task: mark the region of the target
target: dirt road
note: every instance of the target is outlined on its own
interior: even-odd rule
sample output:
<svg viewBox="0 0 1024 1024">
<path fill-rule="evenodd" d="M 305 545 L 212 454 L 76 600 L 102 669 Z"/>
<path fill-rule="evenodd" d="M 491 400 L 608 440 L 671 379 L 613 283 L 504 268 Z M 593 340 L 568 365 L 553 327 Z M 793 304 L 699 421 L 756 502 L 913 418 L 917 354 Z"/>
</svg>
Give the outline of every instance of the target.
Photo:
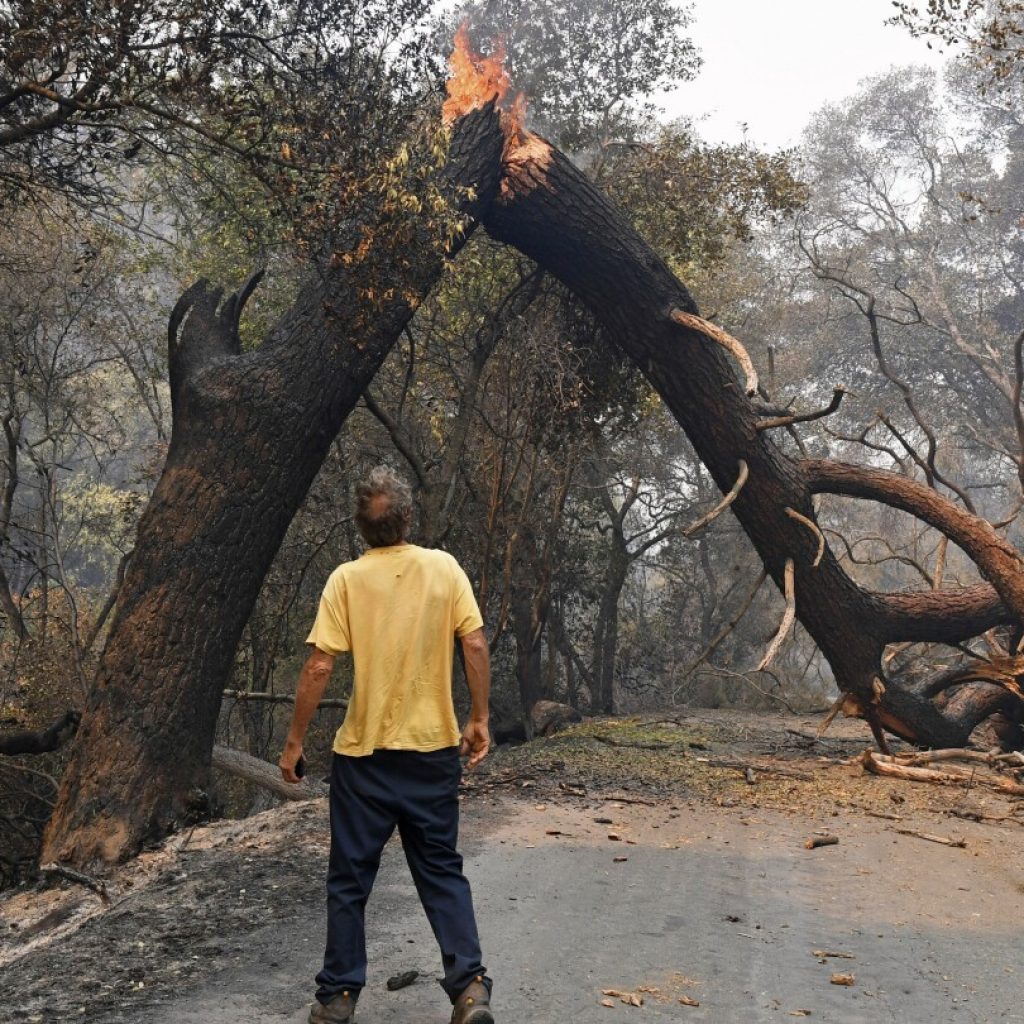
<svg viewBox="0 0 1024 1024">
<path fill-rule="evenodd" d="M 660 1019 L 729 1022 L 787 1021 L 806 1015 L 823 1022 L 1024 1022 L 1024 965 L 1019 942 L 1023 870 L 1001 865 L 996 853 L 1020 837 L 987 826 L 969 827 L 967 849 L 945 847 L 888 830 L 882 822 L 853 818 L 809 822 L 769 813 L 607 806 L 585 812 L 510 801 L 467 816 L 468 870 L 475 887 L 500 1019 L 523 1023 Z M 319 901 L 314 900 L 283 927 L 272 923 L 247 937 L 243 955 L 197 989 L 163 994 L 168 1003 L 144 1017 L 152 1024 L 298 1024 L 305 1019 L 310 980 L 318 965 L 322 926 Z M 372 977 L 360 1005 L 360 1020 L 392 1024 L 447 1020 L 443 994 L 433 981 L 437 956 L 398 847 L 389 846 L 370 914 Z M 839 834 L 840 845 L 807 851 L 802 843 L 819 826 Z M 420 982 L 394 994 L 385 989 L 386 977 L 410 969 L 422 971 Z M 638 993 L 645 1001 L 639 1010 L 612 996 L 613 1008 L 601 1006 L 604 989 Z M 829 977 L 837 972 L 854 974 L 853 986 L 833 985 Z M 115 1014 L 103 1020 L 143 1020 L 143 1015 Z M 680 995 L 700 1002 L 700 1007 L 682 1005 Z M 611 817 L 613 825 L 596 824 L 595 817 Z M 494 828 L 495 813 L 509 824 Z"/>
<path fill-rule="evenodd" d="M 1024 882 L 1019 814 L 981 824 L 941 813 L 967 798 L 951 790 L 875 779 L 834 758 L 775 761 L 775 772 L 747 786 L 740 770 L 723 771 L 690 802 L 651 787 L 652 773 L 685 764 L 703 770 L 707 736 L 681 759 L 678 749 L 627 750 L 619 733 L 616 746 L 590 743 L 615 756 L 630 754 L 630 775 L 614 775 L 605 761 L 576 764 L 571 746 L 551 741 L 540 760 L 507 759 L 466 794 L 463 821 L 467 870 L 474 887 L 499 1024 L 664 1020 L 744 1024 L 809 1019 L 835 1024 L 1024 1022 L 1024 960 L 1020 943 Z M 14 894 L 0 904 L 0 1022 L 82 1021 L 91 1024 L 297 1024 L 304 1023 L 322 950 L 327 805 L 321 801 L 284 807 L 238 822 L 220 822 L 178 837 L 113 878 L 109 906 L 79 887 Z M 364 1024 L 445 1024 L 449 1010 L 437 984 L 438 956 L 397 844 L 388 847 L 369 913 L 371 976 L 357 1015 Z M 414 968 L 422 974 L 413 986 L 391 994 L 386 978 Z M 839 844 L 807 851 L 803 842 L 821 829 L 839 836 Z M 965 839 L 966 847 L 940 845 L 899 829 Z M 976 796 L 974 808 L 1005 815 L 988 797 Z M 831 984 L 838 973 L 854 975 L 852 986 Z M 760 738 L 742 756 L 768 747 Z M 793 777 L 794 763 L 811 781 Z"/>
</svg>

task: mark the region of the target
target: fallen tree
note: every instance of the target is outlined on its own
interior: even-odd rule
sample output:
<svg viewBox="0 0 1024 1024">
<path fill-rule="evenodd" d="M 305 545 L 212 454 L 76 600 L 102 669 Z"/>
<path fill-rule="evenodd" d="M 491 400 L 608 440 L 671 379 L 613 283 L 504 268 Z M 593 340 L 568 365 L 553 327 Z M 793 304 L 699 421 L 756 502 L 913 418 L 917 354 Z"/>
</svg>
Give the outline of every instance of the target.
<svg viewBox="0 0 1024 1024">
<path fill-rule="evenodd" d="M 511 124 L 500 191 L 482 219 L 492 237 L 517 247 L 562 281 L 590 307 L 619 348 L 639 366 L 679 422 L 723 493 L 732 494 L 739 476 L 747 477 L 730 505 L 776 584 L 793 598 L 794 613 L 825 655 L 844 694 L 844 710 L 865 716 L 884 750 L 884 729 L 923 746 L 961 747 L 979 722 L 998 712 L 1019 713 L 1021 696 L 1012 689 L 986 682 L 967 684 L 955 678 L 946 685 L 958 690 L 940 709 L 933 686 L 916 687 L 885 675 L 882 658 L 887 645 L 910 641 L 958 644 L 999 625 L 1024 623 L 1024 559 L 988 522 L 925 486 L 897 474 L 825 461 L 790 458 L 772 439 L 771 430 L 751 398 L 757 391 L 756 371 L 740 345 L 718 328 L 702 320 L 689 292 L 608 199 L 569 160 L 541 138 Z M 971 556 L 985 582 L 970 587 L 888 593 L 866 590 L 852 579 L 824 543 L 812 499 L 819 493 L 849 494 L 903 509 L 935 527 Z M 736 357 L 745 379 L 739 380 L 728 357 Z"/>
<path fill-rule="evenodd" d="M 561 154 L 506 113 L 499 122 L 493 103 L 508 86 L 499 67 L 464 56 L 445 111 L 454 133 L 444 179 L 464 215 L 480 217 L 492 237 L 514 245 L 564 282 L 590 307 L 623 352 L 638 364 L 686 432 L 788 603 L 825 655 L 845 696 L 845 710 L 866 716 L 883 748 L 885 729 L 921 745 L 961 747 L 977 723 L 998 711 L 1016 712 L 1020 695 L 996 683 L 952 681 L 917 689 L 885 675 L 882 658 L 887 645 L 911 640 L 958 644 L 997 625 L 1024 622 L 1024 563 L 989 523 L 903 476 L 834 463 L 790 458 L 772 439 L 772 429 L 796 423 L 767 420 L 755 405 L 756 373 L 741 344 L 702 318 L 686 288 L 606 197 Z M 338 229 L 317 276 L 257 351 L 240 352 L 236 324 L 252 283 L 225 301 L 204 281 L 185 293 L 170 322 L 170 360 L 174 430 L 168 461 L 142 522 L 109 637 L 45 842 L 44 859 L 79 864 L 120 860 L 174 825 L 209 768 L 216 718 L 235 647 L 272 557 L 337 431 L 444 264 L 437 237 L 423 230 L 399 247 L 378 240 L 388 229 L 372 206 Z M 816 493 L 844 493 L 906 509 L 937 528 L 972 556 L 985 583 L 940 591 L 883 593 L 863 589 L 840 566 L 817 527 L 813 498 Z M 958 691 L 940 707 L 936 697 L 948 685 Z M 745 372 L 741 383 L 728 358 L 734 356 Z"/>
</svg>

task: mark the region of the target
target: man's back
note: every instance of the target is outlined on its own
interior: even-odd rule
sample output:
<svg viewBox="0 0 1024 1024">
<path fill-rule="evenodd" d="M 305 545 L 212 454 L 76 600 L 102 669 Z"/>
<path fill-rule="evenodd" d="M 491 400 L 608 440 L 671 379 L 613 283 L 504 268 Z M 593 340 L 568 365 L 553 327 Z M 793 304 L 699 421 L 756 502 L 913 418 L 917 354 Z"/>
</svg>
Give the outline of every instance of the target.
<svg viewBox="0 0 1024 1024">
<path fill-rule="evenodd" d="M 468 579 L 452 555 L 410 544 L 370 548 L 360 559 L 338 566 L 325 587 L 317 618 L 307 641 L 329 655 L 351 650 L 354 664 L 354 686 L 348 712 L 333 746 L 336 753 L 358 756 L 380 749 L 432 751 L 459 744 L 460 735 L 451 700 L 453 640 L 481 627 L 482 622 Z"/>
</svg>

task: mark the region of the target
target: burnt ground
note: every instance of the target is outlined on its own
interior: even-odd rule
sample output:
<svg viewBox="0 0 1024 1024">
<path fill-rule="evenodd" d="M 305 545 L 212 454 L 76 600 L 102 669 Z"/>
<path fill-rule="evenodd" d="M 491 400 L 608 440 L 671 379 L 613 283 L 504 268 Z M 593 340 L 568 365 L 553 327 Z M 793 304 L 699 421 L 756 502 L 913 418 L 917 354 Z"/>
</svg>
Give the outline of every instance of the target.
<svg viewBox="0 0 1024 1024">
<path fill-rule="evenodd" d="M 860 722 L 838 722 L 823 741 L 813 739 L 818 719 L 719 712 L 688 712 L 686 716 L 601 721 L 492 756 L 465 785 L 463 840 L 501 1021 L 660 1019 L 727 1022 L 811 1020 L 834 1021 L 1024 1022 L 1024 970 L 1019 941 L 1024 889 L 1022 806 L 982 787 L 950 788 L 875 778 L 852 760 L 869 742 Z M 304 1021 L 323 936 L 322 881 L 326 860 L 326 806 L 320 801 L 277 808 L 244 821 L 220 822 L 178 835 L 108 879 L 109 903 L 77 884 L 13 891 L 0 904 L 0 1021 L 86 1021 L 101 1024 L 229 1024 L 247 1020 L 291 1024 Z M 360 1005 L 360 1021 L 409 1022 L 447 1021 L 444 997 L 433 981 L 438 958 L 397 844 L 388 847 L 369 913 L 371 979 Z M 409 969 L 421 972 L 416 984 L 392 994 L 385 978 Z M 839 844 L 807 851 L 803 841 L 827 831 Z M 851 974 L 853 985 L 832 984 L 832 974 Z M 921 835 L 959 842 L 965 846 L 945 846 Z"/>
</svg>

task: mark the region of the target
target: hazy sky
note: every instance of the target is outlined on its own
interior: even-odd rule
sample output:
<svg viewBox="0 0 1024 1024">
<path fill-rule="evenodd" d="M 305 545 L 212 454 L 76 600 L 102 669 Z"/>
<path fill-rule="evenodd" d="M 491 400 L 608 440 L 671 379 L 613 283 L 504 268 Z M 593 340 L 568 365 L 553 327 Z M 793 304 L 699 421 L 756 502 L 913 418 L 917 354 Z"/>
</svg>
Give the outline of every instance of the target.
<svg viewBox="0 0 1024 1024">
<path fill-rule="evenodd" d="M 894 11 L 890 0 L 694 0 L 691 33 L 705 60 L 699 77 L 662 101 L 670 115 L 709 115 L 698 127 L 709 142 L 736 142 L 742 137 L 740 122 L 746 122 L 750 141 L 773 149 L 795 143 L 811 114 L 825 103 L 839 101 L 854 91 L 859 80 L 894 66 L 920 62 L 937 68 L 944 59 L 904 29 L 884 24 Z"/>
</svg>

